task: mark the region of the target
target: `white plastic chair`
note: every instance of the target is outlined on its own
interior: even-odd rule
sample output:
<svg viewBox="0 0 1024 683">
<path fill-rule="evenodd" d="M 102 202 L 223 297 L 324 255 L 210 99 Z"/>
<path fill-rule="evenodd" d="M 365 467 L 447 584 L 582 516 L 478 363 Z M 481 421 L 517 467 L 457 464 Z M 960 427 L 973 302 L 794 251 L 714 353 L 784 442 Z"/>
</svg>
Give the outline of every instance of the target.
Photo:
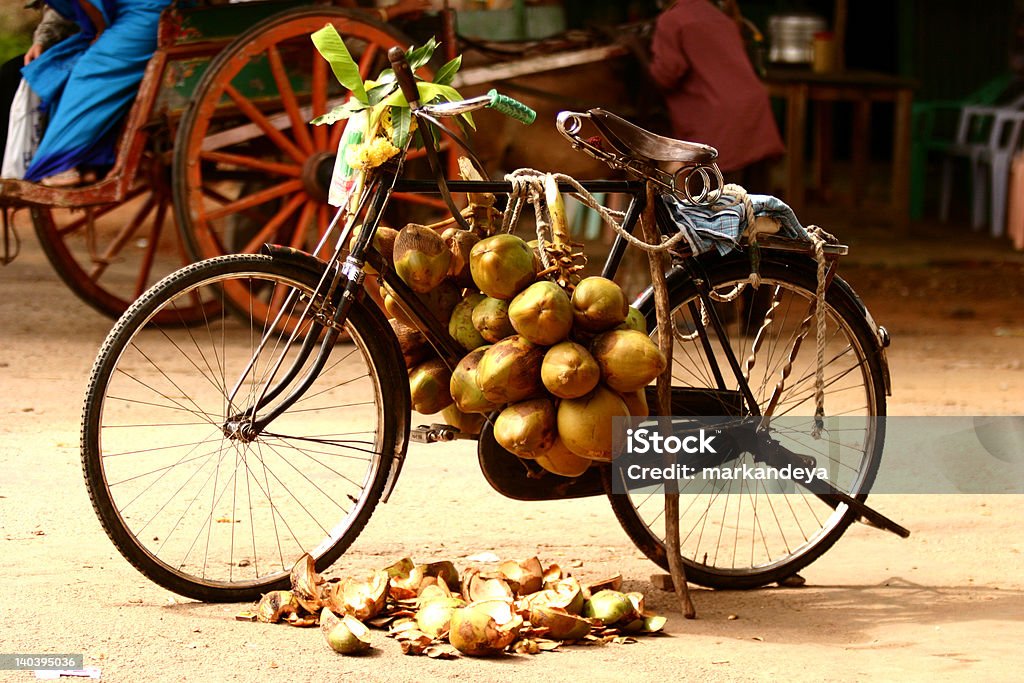
<svg viewBox="0 0 1024 683">
<path fill-rule="evenodd" d="M 1019 151 L 1024 140 L 1024 95 L 1005 106 L 967 106 L 962 109 L 956 140 L 949 148 L 943 164 L 939 216 L 943 221 L 948 218 L 952 187 L 953 161 L 955 157 L 965 158 L 970 162 L 971 176 L 972 209 L 971 213 L 972 229 L 977 230 L 984 225 L 987 212 L 990 218 L 990 232 L 993 237 L 1000 237 L 1005 232 L 1008 188 L 1010 167 L 1013 156 Z"/>
</svg>

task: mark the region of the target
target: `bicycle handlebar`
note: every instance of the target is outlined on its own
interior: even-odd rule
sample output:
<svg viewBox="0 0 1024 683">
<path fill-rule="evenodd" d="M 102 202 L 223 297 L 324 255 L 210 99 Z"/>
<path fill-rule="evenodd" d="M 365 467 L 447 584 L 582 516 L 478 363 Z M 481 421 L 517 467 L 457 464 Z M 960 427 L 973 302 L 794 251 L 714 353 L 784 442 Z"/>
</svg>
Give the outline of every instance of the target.
<svg viewBox="0 0 1024 683">
<path fill-rule="evenodd" d="M 509 96 L 498 93 L 497 89 L 492 89 L 484 96 L 455 101 L 426 105 L 419 105 L 419 95 L 414 76 L 403 51 L 397 47 L 392 47 L 388 52 L 388 56 L 400 87 L 413 111 L 421 109 L 426 113 L 438 116 L 455 116 L 487 107 L 495 110 L 526 125 L 532 124 L 536 118 L 536 112 L 531 108 Z"/>
<path fill-rule="evenodd" d="M 414 111 L 419 108 L 419 94 L 411 68 L 402 49 L 396 46 L 389 49 L 388 53 L 388 57 L 396 77 L 397 82 L 411 107 Z"/>
<path fill-rule="evenodd" d="M 511 97 L 501 94 L 495 89 L 491 89 L 488 93 L 489 102 L 488 106 L 526 125 L 532 124 L 535 120 L 537 115 L 536 111 Z"/>
</svg>

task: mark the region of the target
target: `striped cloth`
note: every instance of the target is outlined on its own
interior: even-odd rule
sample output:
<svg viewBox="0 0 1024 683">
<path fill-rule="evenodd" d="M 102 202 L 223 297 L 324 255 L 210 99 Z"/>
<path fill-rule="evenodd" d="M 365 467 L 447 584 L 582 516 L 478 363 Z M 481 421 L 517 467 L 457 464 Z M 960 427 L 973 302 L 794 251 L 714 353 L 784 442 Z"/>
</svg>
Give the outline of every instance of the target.
<svg viewBox="0 0 1024 683">
<path fill-rule="evenodd" d="M 678 226 L 683 231 L 694 254 L 702 254 L 715 249 L 721 256 L 742 245 L 747 222 L 743 204 L 725 196 L 712 206 L 696 206 L 683 201 L 672 195 L 662 195 L 661 199 Z M 774 196 L 750 194 L 748 196 L 752 203 L 756 218 L 766 217 L 773 220 L 779 229 L 773 233 L 780 236 L 801 239 L 809 239 L 809 235 L 789 206 Z"/>
</svg>

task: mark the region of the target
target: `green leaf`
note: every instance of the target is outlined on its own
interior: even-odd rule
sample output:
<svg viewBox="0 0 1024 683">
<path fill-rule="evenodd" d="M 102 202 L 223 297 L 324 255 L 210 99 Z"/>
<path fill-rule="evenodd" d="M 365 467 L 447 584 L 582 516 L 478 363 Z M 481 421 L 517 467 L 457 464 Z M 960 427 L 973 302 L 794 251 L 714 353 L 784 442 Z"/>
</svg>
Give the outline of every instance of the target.
<svg viewBox="0 0 1024 683">
<path fill-rule="evenodd" d="M 420 82 L 417 84 L 422 103 L 428 103 L 438 98 L 450 101 L 456 101 L 464 99 L 456 89 L 448 85 L 438 83 Z M 460 115 L 473 130 L 476 129 L 474 120 L 469 112 Z"/>
<path fill-rule="evenodd" d="M 353 96 L 363 102 L 367 102 L 367 93 L 357 65 L 334 26 L 328 23 L 325 27 L 315 32 L 311 36 L 313 42 L 319 52 L 329 63 L 333 72 L 340 83 L 352 92 Z"/>
<path fill-rule="evenodd" d="M 316 125 L 332 124 L 349 118 L 356 113 L 368 108 L 367 105 L 352 98 L 325 114 L 315 118 L 310 122 Z"/>
<path fill-rule="evenodd" d="M 397 89 L 382 100 L 379 105 L 395 107 L 404 107 L 408 108 L 409 106 L 408 102 L 401 90 L 402 89 Z"/>
<path fill-rule="evenodd" d="M 410 131 L 412 115 L 411 110 L 407 107 L 402 107 L 396 106 L 391 108 L 392 126 L 392 143 L 400 149 L 404 149 L 408 141 Z"/>
<path fill-rule="evenodd" d="M 438 46 L 438 44 L 432 36 L 426 44 L 418 48 L 412 48 L 406 53 L 406 57 L 412 71 L 414 72 L 429 62 Z"/>
<path fill-rule="evenodd" d="M 447 63 L 439 69 L 434 79 L 435 84 L 450 85 L 461 66 L 462 56 L 460 55 Z"/>
<path fill-rule="evenodd" d="M 372 105 L 376 105 L 397 89 L 397 84 L 393 82 L 388 83 L 382 83 L 367 90 L 367 96 L 368 104 Z"/>
</svg>

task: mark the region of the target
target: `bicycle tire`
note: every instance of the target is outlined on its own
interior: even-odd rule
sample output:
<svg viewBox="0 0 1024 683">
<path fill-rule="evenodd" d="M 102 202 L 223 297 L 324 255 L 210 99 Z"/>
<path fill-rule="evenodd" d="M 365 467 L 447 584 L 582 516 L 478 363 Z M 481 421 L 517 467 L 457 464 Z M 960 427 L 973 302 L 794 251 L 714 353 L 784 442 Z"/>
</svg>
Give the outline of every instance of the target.
<svg viewBox="0 0 1024 683">
<path fill-rule="evenodd" d="M 813 511 L 812 502 L 829 511 L 817 530 L 808 535 L 796 517 L 798 510 L 787 503 L 804 539 L 790 548 L 785 531 L 793 525 L 780 517 L 767 488 L 760 499 L 769 505 L 785 548 L 784 555 L 772 556 L 764 531 L 772 522 L 761 523 L 757 513 L 759 493 L 755 486 L 747 517 L 754 517 L 748 535 L 744 529 L 744 548 L 750 535 L 750 560 L 746 566 L 736 566 L 736 551 L 741 532 L 740 517 L 745 497 L 751 499 L 751 491 L 740 488 L 734 495 L 731 482 L 723 500 L 721 487 L 714 493 L 681 494 L 681 550 L 688 581 L 715 589 L 749 589 L 779 581 L 806 567 L 834 545 L 854 520 L 855 514 L 842 503 L 834 510 L 805 493 L 800 501 Z M 886 378 L 881 342 L 860 301 L 847 283 L 836 276 L 826 294 L 832 345 L 841 331 L 857 357 L 850 367 L 859 368 L 864 392 L 863 412 L 867 418 L 885 415 Z M 661 568 L 668 569 L 663 530 L 659 532 L 654 511 L 660 507 L 663 515 L 663 499 L 655 494 L 642 501 L 640 493 L 617 494 L 612 491 L 612 467 L 603 472 L 606 491 L 618 520 L 634 544 Z M 757 292 L 789 292 L 808 302 L 816 290 L 816 264 L 804 255 L 764 252 L 760 266 L 762 284 Z M 863 501 L 878 471 L 884 440 L 884 422 L 865 419 L 872 436 L 866 436 L 859 466 L 845 490 Z M 700 259 L 712 291 L 723 292 L 746 280 L 750 271 L 749 258 L 742 254 L 724 258 L 711 256 Z M 681 324 L 679 314 L 698 295 L 695 285 L 685 273 L 677 269 L 668 276 L 671 309 L 677 325 Z M 851 385 L 843 380 L 853 372 L 845 365 L 832 369 L 848 352 L 830 355 L 825 377 L 844 384 L 831 393 L 849 391 Z M 800 383 L 801 403 L 809 402 L 807 416 L 813 407 L 813 366 L 803 365 Z M 735 534 L 731 567 L 719 566 L 718 557 L 722 550 L 723 529 Z M 672 386 L 693 386 L 696 378 L 709 374 L 703 371 L 687 373 L 687 383 L 674 370 Z M 692 364 L 695 353 L 680 354 L 678 336 L 674 350 L 673 368 L 679 368 L 682 354 Z M 704 516 L 696 542 L 692 540 L 696 527 L 688 527 L 692 512 Z M 704 533 L 718 527 L 717 545 L 701 547 Z M 804 342 L 805 357 L 814 358 L 814 326 Z M 775 378 L 785 351 L 777 346 L 772 354 L 776 356 L 770 375 Z M 655 315 L 651 298 L 643 309 L 653 333 Z M 750 384 L 763 410 L 767 387 Z M 743 315 L 724 316 L 737 331 L 745 321 Z M 736 523 L 727 518 L 731 498 L 736 501 Z M 648 522 L 637 508 L 649 505 Z M 825 411 L 829 411 L 829 392 L 826 392 Z M 761 555 L 761 541 L 765 551 L 763 561 L 754 554 Z M 806 309 L 797 311 L 798 317 L 806 317 Z M 753 315 L 754 319 L 755 327 L 764 319 Z M 721 520 L 716 519 L 718 507 L 723 510 Z M 839 400 L 852 404 L 850 395 Z M 730 369 L 723 365 L 723 372 L 728 378 Z M 713 505 L 715 518 L 708 523 Z M 715 561 L 707 563 L 712 551 Z M 745 357 L 737 354 L 741 365 Z M 771 521 L 766 510 L 762 516 Z"/>
<path fill-rule="evenodd" d="M 290 288 L 308 295 L 318 283 L 318 275 L 301 265 L 262 255 L 229 255 L 192 264 L 163 279 L 130 307 L 109 333 L 94 364 L 83 410 L 81 441 L 83 472 L 93 506 L 108 536 L 124 557 L 148 578 L 175 593 L 207 602 L 252 601 L 268 590 L 288 588 L 291 567 L 304 551 L 313 555 L 321 572 L 348 548 L 367 523 L 382 494 L 398 451 L 406 446 L 410 397 L 399 348 L 389 325 L 375 307 L 356 301 L 344 326 L 351 339 L 338 342 L 314 385 L 264 432 L 250 440 L 232 437 L 223 429 L 229 415 L 239 415 L 261 385 L 247 379 L 246 361 L 257 357 L 251 373 L 265 378 L 275 356 L 263 361 L 263 352 L 294 354 L 300 345 L 281 341 L 296 325 L 267 326 L 252 314 L 248 320 L 263 327 L 246 330 L 237 310 L 240 297 L 223 292 L 243 287 L 272 301 Z M 202 300 L 220 291 L 220 311 L 193 329 L 153 322 L 180 301 Z M 277 335 L 275 344 L 258 345 L 263 333 Z M 282 315 L 295 315 L 305 303 L 294 297 L 295 304 Z M 229 399 L 224 398 L 236 381 L 244 388 Z M 322 339 L 321 326 L 311 333 Z"/>
</svg>

